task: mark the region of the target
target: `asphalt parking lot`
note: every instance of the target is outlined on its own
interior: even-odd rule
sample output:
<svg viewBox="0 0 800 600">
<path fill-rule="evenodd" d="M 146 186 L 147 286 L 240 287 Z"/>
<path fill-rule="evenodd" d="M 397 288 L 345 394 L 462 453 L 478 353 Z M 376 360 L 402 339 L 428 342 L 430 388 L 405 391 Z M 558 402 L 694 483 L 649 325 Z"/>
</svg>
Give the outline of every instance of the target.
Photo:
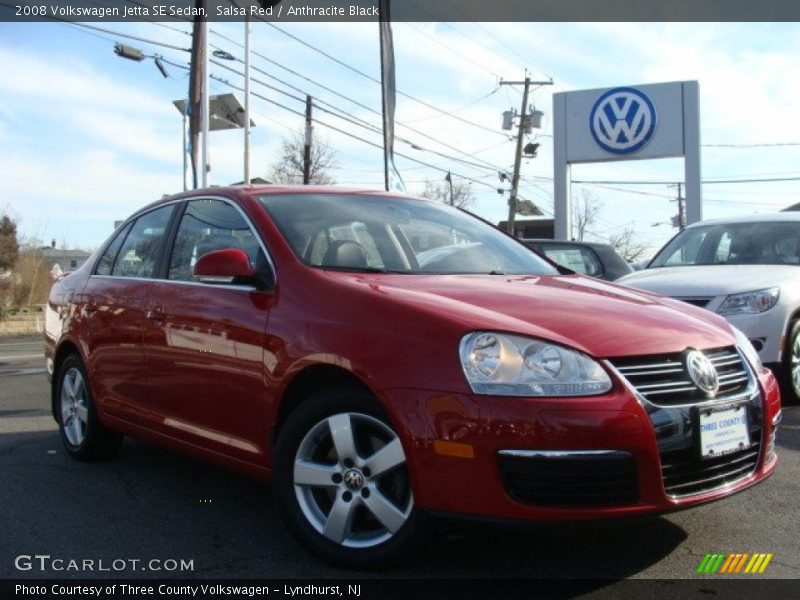
<svg viewBox="0 0 800 600">
<path fill-rule="evenodd" d="M 0 338 L 0 532 L 0 578 L 85 577 L 337 578 L 350 579 L 375 576 L 333 569 L 310 558 L 285 531 L 275 510 L 269 484 L 127 439 L 117 460 L 92 464 L 76 463 L 65 454 L 48 407 L 49 391 L 44 371 L 39 337 Z M 800 570 L 800 407 L 786 407 L 778 441 L 781 462 L 775 475 L 764 484 L 723 501 L 679 513 L 643 520 L 570 525 L 544 525 L 523 529 L 471 528 L 434 535 L 413 562 L 393 572 L 394 577 L 455 579 L 474 578 L 603 578 L 692 578 L 705 553 L 723 552 L 774 553 L 774 557 L 761 578 L 799 578 Z M 141 560 L 120 571 L 75 573 L 44 569 L 17 570 L 16 556 L 39 554 L 67 560 Z M 146 571 L 140 564 L 153 560 L 192 561 L 192 571 Z"/>
</svg>

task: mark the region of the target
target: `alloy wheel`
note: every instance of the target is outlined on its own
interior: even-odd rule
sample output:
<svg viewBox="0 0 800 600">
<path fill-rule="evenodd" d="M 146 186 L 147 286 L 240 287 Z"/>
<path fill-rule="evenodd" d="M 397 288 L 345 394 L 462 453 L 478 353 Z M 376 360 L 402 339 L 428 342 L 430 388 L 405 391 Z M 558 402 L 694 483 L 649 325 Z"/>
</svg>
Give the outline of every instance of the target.
<svg viewBox="0 0 800 600">
<path fill-rule="evenodd" d="M 88 404 L 86 384 L 79 369 L 72 367 L 64 374 L 60 398 L 61 420 L 65 436 L 70 445 L 77 447 L 81 445 L 86 437 L 88 422 Z"/>
<path fill-rule="evenodd" d="M 796 398 L 800 398 L 800 335 L 796 335 L 791 339 L 790 360 L 790 374 L 792 387 Z"/>
<path fill-rule="evenodd" d="M 298 447 L 293 466 L 293 480 L 294 490 L 301 512 L 314 529 L 336 544 L 354 548 L 369 548 L 387 541 L 407 522 L 413 509 L 413 498 L 406 468 L 406 459 L 399 437 L 388 425 L 369 415 L 348 412 L 333 415 L 321 420 L 309 430 Z"/>
</svg>

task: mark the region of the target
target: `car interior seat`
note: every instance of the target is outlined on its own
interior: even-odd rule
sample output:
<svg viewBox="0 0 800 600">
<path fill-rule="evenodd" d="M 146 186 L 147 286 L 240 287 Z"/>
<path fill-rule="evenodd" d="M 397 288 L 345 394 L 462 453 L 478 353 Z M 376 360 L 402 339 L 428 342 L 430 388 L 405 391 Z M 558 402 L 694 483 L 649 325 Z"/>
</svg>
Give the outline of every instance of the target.
<svg viewBox="0 0 800 600">
<path fill-rule="evenodd" d="M 366 251 L 360 244 L 349 240 L 334 240 L 329 246 L 322 260 L 321 266 L 348 268 L 363 268 L 368 266 Z"/>
</svg>

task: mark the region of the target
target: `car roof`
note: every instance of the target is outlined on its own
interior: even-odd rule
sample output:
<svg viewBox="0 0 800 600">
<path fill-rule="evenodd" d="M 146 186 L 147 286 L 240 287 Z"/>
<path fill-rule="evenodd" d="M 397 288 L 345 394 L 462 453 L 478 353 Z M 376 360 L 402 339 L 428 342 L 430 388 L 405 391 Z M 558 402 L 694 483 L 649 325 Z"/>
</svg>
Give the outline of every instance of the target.
<svg viewBox="0 0 800 600">
<path fill-rule="evenodd" d="M 146 205 L 131 215 L 128 220 L 161 205 L 173 202 L 200 197 L 210 197 L 221 196 L 231 198 L 240 197 L 244 195 L 254 197 L 265 195 L 294 194 L 318 195 L 322 194 L 371 196 L 376 198 L 391 197 L 415 201 L 428 202 L 435 202 L 431 200 L 420 197 L 374 189 L 354 188 L 334 186 L 309 185 L 269 184 L 236 184 L 238 185 L 216 186 L 188 190 L 170 195 L 166 195 L 159 199 Z"/>
<path fill-rule="evenodd" d="M 214 186 L 190 190 L 163 198 L 162 201 L 168 201 L 184 197 L 202 195 L 220 195 L 245 194 L 250 196 L 299 193 L 308 194 L 354 194 L 380 197 L 385 196 L 391 196 L 404 198 L 425 200 L 426 199 L 393 192 L 387 192 L 382 190 L 320 185 L 261 184 Z"/>
<path fill-rule="evenodd" d="M 523 238 L 518 241 L 525 243 L 548 244 L 570 245 L 575 246 L 586 246 L 596 248 L 610 248 L 612 247 L 608 244 L 600 242 L 587 241 L 565 240 L 558 240 L 546 238 Z"/>
<path fill-rule="evenodd" d="M 765 213 L 745 215 L 721 219 L 711 219 L 691 224 L 686 228 L 692 228 L 702 226 L 720 224 L 749 223 L 774 222 L 800 222 L 800 212 L 778 212 L 774 213 Z"/>
</svg>

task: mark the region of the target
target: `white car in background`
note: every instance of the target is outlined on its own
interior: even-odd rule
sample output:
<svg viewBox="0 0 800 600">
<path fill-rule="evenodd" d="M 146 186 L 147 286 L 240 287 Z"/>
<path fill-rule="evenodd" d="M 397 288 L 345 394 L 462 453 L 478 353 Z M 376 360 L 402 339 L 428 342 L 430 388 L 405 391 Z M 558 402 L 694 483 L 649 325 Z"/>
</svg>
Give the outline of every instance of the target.
<svg viewBox="0 0 800 600">
<path fill-rule="evenodd" d="M 644 269 L 620 278 L 617 283 L 668 296 L 699 306 L 723 316 L 749 338 L 763 363 L 774 370 L 784 384 L 784 399 L 796 404 L 800 399 L 800 213 L 784 213 L 753 215 L 723 220 L 709 220 L 689 226 L 667 243 Z"/>
</svg>

